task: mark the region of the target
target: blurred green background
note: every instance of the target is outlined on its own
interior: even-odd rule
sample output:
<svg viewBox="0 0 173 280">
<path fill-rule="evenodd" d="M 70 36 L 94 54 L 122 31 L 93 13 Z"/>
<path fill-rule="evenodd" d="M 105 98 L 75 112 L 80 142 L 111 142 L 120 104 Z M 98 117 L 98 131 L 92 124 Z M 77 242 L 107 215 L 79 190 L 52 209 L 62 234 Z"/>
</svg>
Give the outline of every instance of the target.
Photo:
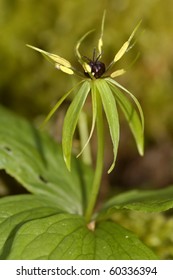
<svg viewBox="0 0 173 280">
<path fill-rule="evenodd" d="M 117 78 L 118 82 L 129 89 L 140 100 L 145 116 L 145 156 L 142 158 L 138 155 L 135 144 L 125 120 L 121 119 L 121 138 L 117 164 L 116 168 L 109 177 L 105 176 L 104 180 L 105 184 L 109 181 L 113 189 L 115 185 L 124 190 L 131 188 L 161 188 L 173 183 L 173 0 L 146 0 L 142 1 L 136 0 L 102 0 L 98 1 L 84 0 L 44 0 L 40 1 L 30 0 L 0 0 L 0 103 L 21 115 L 37 123 L 46 115 L 61 95 L 71 88 L 75 81 L 74 78 L 54 69 L 41 55 L 26 47 L 27 43 L 51 52 L 56 53 L 70 61 L 74 65 L 79 68 L 74 53 L 75 42 L 88 30 L 95 28 L 96 32 L 85 41 L 85 46 L 82 50 L 84 55 L 91 57 L 99 35 L 101 19 L 105 8 L 107 10 L 104 34 L 104 46 L 103 61 L 107 66 L 141 18 L 142 22 L 136 45 L 117 65 L 117 69 L 122 68 L 128 68 L 138 52 L 141 54 L 136 62 L 124 76 Z M 112 147 L 107 138 L 105 169 L 109 166 L 112 159 Z M 56 124 L 60 125 L 57 118 L 61 119 L 61 114 L 57 113 L 50 130 L 58 138 Z"/>
</svg>

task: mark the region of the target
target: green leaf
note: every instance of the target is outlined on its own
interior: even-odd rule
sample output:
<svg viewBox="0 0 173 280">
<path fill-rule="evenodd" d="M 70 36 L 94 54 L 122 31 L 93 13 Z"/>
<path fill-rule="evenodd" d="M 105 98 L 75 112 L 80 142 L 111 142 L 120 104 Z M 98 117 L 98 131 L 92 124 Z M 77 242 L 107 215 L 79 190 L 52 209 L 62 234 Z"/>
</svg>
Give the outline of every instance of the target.
<svg viewBox="0 0 173 280">
<path fill-rule="evenodd" d="M 113 169 L 114 168 L 117 155 L 117 153 L 119 142 L 119 121 L 116 104 L 115 99 L 110 88 L 108 84 L 105 80 L 101 79 L 99 79 L 95 81 L 96 85 L 97 88 L 101 98 L 104 109 L 108 123 L 113 146 L 114 157 L 113 162 L 111 166 L 108 171 L 109 174 Z"/>
<path fill-rule="evenodd" d="M 120 194 L 114 197 L 113 197 L 104 204 L 101 211 L 99 215 L 99 217 L 109 216 L 116 212 L 118 210 L 126 209 L 131 210 L 149 212 L 160 212 L 168 210 L 172 208 L 173 208 L 173 186 L 171 186 L 164 189 L 147 191 L 134 190 Z"/>
<path fill-rule="evenodd" d="M 58 208 L 52 206 L 52 202 L 48 199 L 43 196 L 31 195 L 21 195 L 11 196 L 4 198 L 0 198 L 0 259 L 5 259 L 10 251 L 10 247 L 13 245 L 13 238 L 15 237 L 16 233 L 21 226 L 28 221 L 39 219 L 44 217 L 48 217 L 62 211 L 58 210 Z"/>
<path fill-rule="evenodd" d="M 84 81 L 84 82 L 76 95 L 70 105 L 65 116 L 64 121 L 63 128 L 62 143 L 64 159 L 67 167 L 70 171 L 71 167 L 71 163 L 72 143 L 73 137 L 77 124 L 78 118 L 90 90 L 90 84 L 88 81 Z"/>
<path fill-rule="evenodd" d="M 33 195 L 21 195 L 23 196 L 8 197 L 0 200 L 0 259 L 23 260 L 44 260 L 93 260 L 130 260 L 145 259 L 149 260 L 157 258 L 152 251 L 145 246 L 135 235 L 122 227 L 110 221 L 98 223 L 94 231 L 89 230 L 85 224 L 84 218 L 78 215 L 64 213 L 60 213 L 58 209 L 51 207 L 49 203 L 46 207 L 45 201 L 42 201 L 41 197 Z"/>
<path fill-rule="evenodd" d="M 115 95 L 116 100 L 123 112 L 129 124 L 131 130 L 136 142 L 138 150 L 141 156 L 142 154 L 143 156 L 144 146 L 144 136 L 142 124 L 138 114 L 134 107 L 125 95 L 115 86 L 111 85 L 111 88 L 113 92 Z"/>
<path fill-rule="evenodd" d="M 45 133 L 39 131 L 33 126 L 30 123 L 1 107 L 0 108 L 0 169 L 5 169 L 7 173 L 13 177 L 25 187 L 30 193 L 38 194 L 51 199 L 53 203 L 61 209 L 71 213 L 77 213 L 82 214 L 84 210 L 91 184 L 92 178 L 92 172 L 90 168 L 82 164 L 80 161 L 73 158 L 72 165 L 73 163 L 73 171 L 69 173 L 64 162 L 60 145 L 59 145 Z"/>
</svg>

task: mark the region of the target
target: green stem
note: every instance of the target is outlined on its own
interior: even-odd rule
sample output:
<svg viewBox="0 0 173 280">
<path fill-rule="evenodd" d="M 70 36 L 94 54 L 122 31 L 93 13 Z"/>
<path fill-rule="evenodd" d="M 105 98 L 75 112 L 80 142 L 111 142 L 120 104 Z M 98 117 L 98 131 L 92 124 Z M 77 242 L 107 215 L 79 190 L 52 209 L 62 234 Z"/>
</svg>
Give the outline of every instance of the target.
<svg viewBox="0 0 173 280">
<path fill-rule="evenodd" d="M 94 207 L 95 207 L 97 197 L 99 192 L 102 175 L 103 169 L 104 146 L 104 139 L 103 122 L 102 105 L 99 93 L 95 88 L 95 92 L 97 100 L 97 114 L 96 118 L 97 136 L 97 155 L 95 172 L 93 180 L 93 183 L 89 199 L 88 206 L 86 210 L 85 217 L 87 223 L 89 223 L 90 222 Z"/>
<path fill-rule="evenodd" d="M 89 136 L 88 134 L 87 117 L 86 113 L 82 111 L 79 117 L 78 124 L 79 132 L 80 136 L 81 148 L 83 148 L 83 147 L 87 141 Z M 88 165 L 92 165 L 91 148 L 90 143 L 87 144 L 89 145 L 87 145 L 82 153 L 82 158 L 84 163 Z"/>
</svg>

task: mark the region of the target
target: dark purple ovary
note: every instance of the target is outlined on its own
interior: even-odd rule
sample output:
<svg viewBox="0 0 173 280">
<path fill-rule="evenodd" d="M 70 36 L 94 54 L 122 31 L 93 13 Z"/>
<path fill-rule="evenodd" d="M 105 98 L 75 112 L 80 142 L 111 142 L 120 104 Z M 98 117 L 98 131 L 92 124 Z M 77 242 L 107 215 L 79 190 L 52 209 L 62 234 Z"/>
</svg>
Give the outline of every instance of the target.
<svg viewBox="0 0 173 280">
<path fill-rule="evenodd" d="M 105 64 L 99 61 L 91 61 L 87 64 L 89 64 L 91 68 L 91 72 L 92 74 L 96 79 L 101 77 L 105 72 Z M 88 73 L 86 71 L 85 74 L 87 77 L 90 77 Z"/>
</svg>

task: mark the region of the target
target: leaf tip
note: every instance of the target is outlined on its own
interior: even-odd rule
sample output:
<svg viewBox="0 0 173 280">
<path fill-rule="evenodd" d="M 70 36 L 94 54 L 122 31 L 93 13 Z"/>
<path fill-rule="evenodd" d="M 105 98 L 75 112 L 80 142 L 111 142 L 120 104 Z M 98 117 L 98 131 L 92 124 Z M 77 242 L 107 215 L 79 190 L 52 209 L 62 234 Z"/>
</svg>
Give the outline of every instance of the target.
<svg viewBox="0 0 173 280">
<path fill-rule="evenodd" d="M 115 166 L 115 161 L 111 166 L 107 172 L 109 174 L 112 172 Z"/>
<path fill-rule="evenodd" d="M 29 44 L 25 44 L 27 48 L 28 47 L 33 49 L 33 46 Z"/>
<path fill-rule="evenodd" d="M 71 164 L 69 159 L 64 155 L 64 161 L 67 168 L 70 173 L 71 171 Z"/>
<path fill-rule="evenodd" d="M 140 156 L 144 156 L 144 148 L 143 147 L 139 149 L 139 152 Z"/>
<path fill-rule="evenodd" d="M 140 155 L 140 156 L 144 156 L 144 139 L 142 136 L 142 141 L 141 142 L 137 142 L 137 148 Z"/>
</svg>

